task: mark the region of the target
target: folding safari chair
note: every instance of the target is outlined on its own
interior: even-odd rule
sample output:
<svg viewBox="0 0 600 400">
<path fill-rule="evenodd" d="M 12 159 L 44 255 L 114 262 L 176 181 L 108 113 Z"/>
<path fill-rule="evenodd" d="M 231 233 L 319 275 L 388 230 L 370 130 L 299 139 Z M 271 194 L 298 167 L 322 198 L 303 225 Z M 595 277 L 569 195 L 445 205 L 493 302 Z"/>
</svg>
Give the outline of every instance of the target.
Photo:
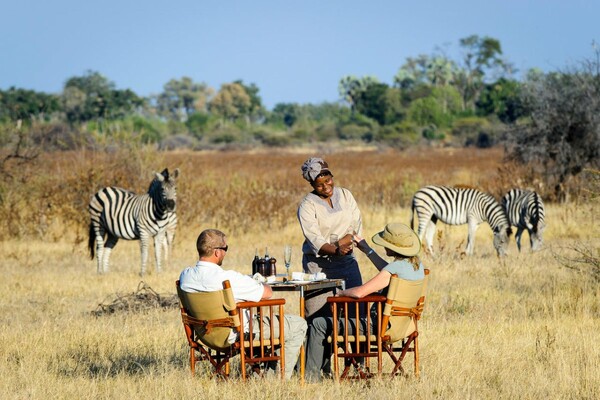
<svg viewBox="0 0 600 400">
<path fill-rule="evenodd" d="M 226 279 L 223 283 L 223 290 L 208 292 L 186 292 L 181 289 L 178 280 L 176 283 L 183 325 L 190 349 L 190 367 L 193 375 L 197 361 L 209 361 L 212 366 L 213 375 L 227 379 L 230 375 L 230 359 L 239 354 L 242 380 L 247 378 L 247 366 L 258 375 L 263 375 L 264 367 L 267 363 L 279 362 L 280 374 L 284 378 L 284 324 L 280 323 L 277 333 L 272 323 L 268 329 L 260 322 L 256 333 L 251 334 L 243 331 L 244 326 L 248 325 L 248 332 L 254 332 L 256 323 L 265 319 L 284 318 L 284 299 L 272 299 L 255 302 L 246 302 L 236 303 L 229 283 Z M 232 329 L 235 335 L 235 341 L 231 344 L 229 340 Z"/>
<path fill-rule="evenodd" d="M 429 270 L 425 269 L 425 279 L 418 281 L 410 281 L 398 278 L 396 275 L 392 275 L 383 312 L 381 324 L 385 329 L 381 332 L 380 337 L 382 348 L 390 357 L 393 363 L 393 367 L 390 373 L 391 377 L 404 373 L 402 363 L 407 353 L 412 352 L 414 356 L 414 374 L 419 377 L 419 369 L 418 322 L 423 312 L 425 301 L 425 293 L 429 276 Z"/>
<path fill-rule="evenodd" d="M 377 364 L 377 374 L 381 371 L 382 350 L 380 337 L 373 332 L 379 331 L 381 325 L 382 305 L 387 298 L 380 295 L 370 295 L 359 299 L 348 297 L 330 297 L 326 300 L 332 306 L 333 322 L 333 333 L 328 339 L 332 346 L 334 360 L 333 365 L 335 380 L 354 379 L 365 379 L 371 377 L 370 358 L 376 358 Z M 345 366 L 340 376 L 339 369 L 340 362 Z M 368 310 L 374 307 L 373 313 Z"/>
</svg>

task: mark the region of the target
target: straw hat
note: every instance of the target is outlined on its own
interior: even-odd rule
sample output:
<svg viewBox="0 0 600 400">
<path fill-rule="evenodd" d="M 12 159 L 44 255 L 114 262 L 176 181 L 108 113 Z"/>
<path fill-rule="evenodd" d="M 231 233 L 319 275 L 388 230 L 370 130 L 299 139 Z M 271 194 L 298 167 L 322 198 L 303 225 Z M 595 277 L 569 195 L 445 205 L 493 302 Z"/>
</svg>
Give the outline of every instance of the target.
<svg viewBox="0 0 600 400">
<path fill-rule="evenodd" d="M 372 241 L 377 244 L 389 249 L 397 253 L 408 257 L 413 256 L 418 254 L 421 248 L 421 243 L 417 235 L 411 228 L 404 224 L 400 223 L 391 223 L 386 225 L 385 229 L 372 237 Z"/>
</svg>

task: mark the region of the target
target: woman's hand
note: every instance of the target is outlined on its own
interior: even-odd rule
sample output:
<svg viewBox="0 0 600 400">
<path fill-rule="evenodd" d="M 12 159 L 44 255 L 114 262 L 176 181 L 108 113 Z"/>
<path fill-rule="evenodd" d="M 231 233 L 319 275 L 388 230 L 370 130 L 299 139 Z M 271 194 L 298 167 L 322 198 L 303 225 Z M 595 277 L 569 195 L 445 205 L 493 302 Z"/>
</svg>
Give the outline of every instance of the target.
<svg viewBox="0 0 600 400">
<path fill-rule="evenodd" d="M 339 250 L 338 248 L 339 255 L 346 255 L 352 253 L 354 245 L 353 244 L 352 234 L 346 234 L 345 236 L 340 239 L 338 243 L 339 245 Z"/>
<path fill-rule="evenodd" d="M 365 253 L 371 250 L 370 246 L 367 243 L 365 239 L 354 233 L 353 237 L 353 241 L 358 248 L 363 252 Z"/>
</svg>

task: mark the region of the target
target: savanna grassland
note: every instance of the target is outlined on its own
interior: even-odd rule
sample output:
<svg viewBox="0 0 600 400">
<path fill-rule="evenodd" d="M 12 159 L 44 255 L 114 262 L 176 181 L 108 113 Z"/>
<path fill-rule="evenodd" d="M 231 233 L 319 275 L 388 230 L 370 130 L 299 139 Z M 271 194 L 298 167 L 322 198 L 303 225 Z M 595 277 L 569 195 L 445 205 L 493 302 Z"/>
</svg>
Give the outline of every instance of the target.
<svg viewBox="0 0 600 400">
<path fill-rule="evenodd" d="M 466 241 L 466 227 L 439 226 L 434 255 L 423 255 L 423 261 L 431 270 L 426 308 L 420 325 L 421 376 L 340 384 L 330 381 L 318 384 L 264 380 L 217 382 L 202 370 L 191 378 L 188 366 L 188 350 L 177 307 L 94 315 L 99 305 L 134 292 L 142 280 L 159 294 L 172 297 L 180 270 L 196 262 L 195 240 L 199 231 L 212 226 L 227 232 L 230 250 L 223 266 L 247 273 L 256 248 L 282 260 L 284 243 L 294 245 L 293 270 L 299 270 L 302 237 L 295 215 L 297 203 L 310 187 L 301 177 L 299 166 L 308 156 L 321 155 L 330 163 L 337 185 L 351 189 L 363 213 L 364 235 L 369 237 L 391 221 L 410 222 L 410 197 L 424 184 L 462 184 L 478 187 L 499 197 L 512 186 L 540 184 L 501 163 L 502 150 L 434 149 L 404 151 L 350 150 L 342 153 L 323 148 L 267 152 L 157 152 L 152 149 L 115 149 L 109 152 L 47 153 L 25 163 L 6 164 L 1 188 L 0 267 L 0 397 L 13 399 L 216 398 L 385 399 L 399 398 L 446 399 L 600 399 L 600 287 L 586 264 L 568 260 L 581 257 L 574 249 L 587 247 L 597 256 L 600 237 L 597 200 L 582 199 L 568 204 L 547 203 L 544 249 L 531 254 L 526 233 L 523 252 L 518 253 L 513 239 L 506 260 L 496 259 L 490 228 L 484 224 L 478 229 L 474 257 L 461 257 Z M 172 258 L 161 274 L 154 272 L 152 259 L 148 275 L 141 278 L 138 242 L 119 242 L 112 254 L 110 274 L 98 275 L 87 248 L 87 204 L 91 195 L 103 185 L 117 185 L 140 193 L 146 191 L 154 171 L 179 167 L 178 202 L 179 224 Z M 364 280 L 375 274 L 375 268 L 360 254 L 359 261 Z M 297 314 L 297 306 L 291 298 L 285 312 Z"/>
</svg>

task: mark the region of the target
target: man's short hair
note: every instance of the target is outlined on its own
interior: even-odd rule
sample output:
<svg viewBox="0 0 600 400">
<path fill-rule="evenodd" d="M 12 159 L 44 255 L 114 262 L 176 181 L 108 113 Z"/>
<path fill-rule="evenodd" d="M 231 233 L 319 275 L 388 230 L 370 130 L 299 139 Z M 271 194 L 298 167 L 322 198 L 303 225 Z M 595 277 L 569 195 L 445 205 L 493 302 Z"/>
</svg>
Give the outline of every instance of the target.
<svg viewBox="0 0 600 400">
<path fill-rule="evenodd" d="M 208 229 L 201 232 L 197 239 L 196 245 L 199 257 L 203 257 L 210 256 L 212 252 L 215 248 L 225 246 L 225 240 L 224 242 L 225 234 L 219 230 L 213 229 Z"/>
</svg>

